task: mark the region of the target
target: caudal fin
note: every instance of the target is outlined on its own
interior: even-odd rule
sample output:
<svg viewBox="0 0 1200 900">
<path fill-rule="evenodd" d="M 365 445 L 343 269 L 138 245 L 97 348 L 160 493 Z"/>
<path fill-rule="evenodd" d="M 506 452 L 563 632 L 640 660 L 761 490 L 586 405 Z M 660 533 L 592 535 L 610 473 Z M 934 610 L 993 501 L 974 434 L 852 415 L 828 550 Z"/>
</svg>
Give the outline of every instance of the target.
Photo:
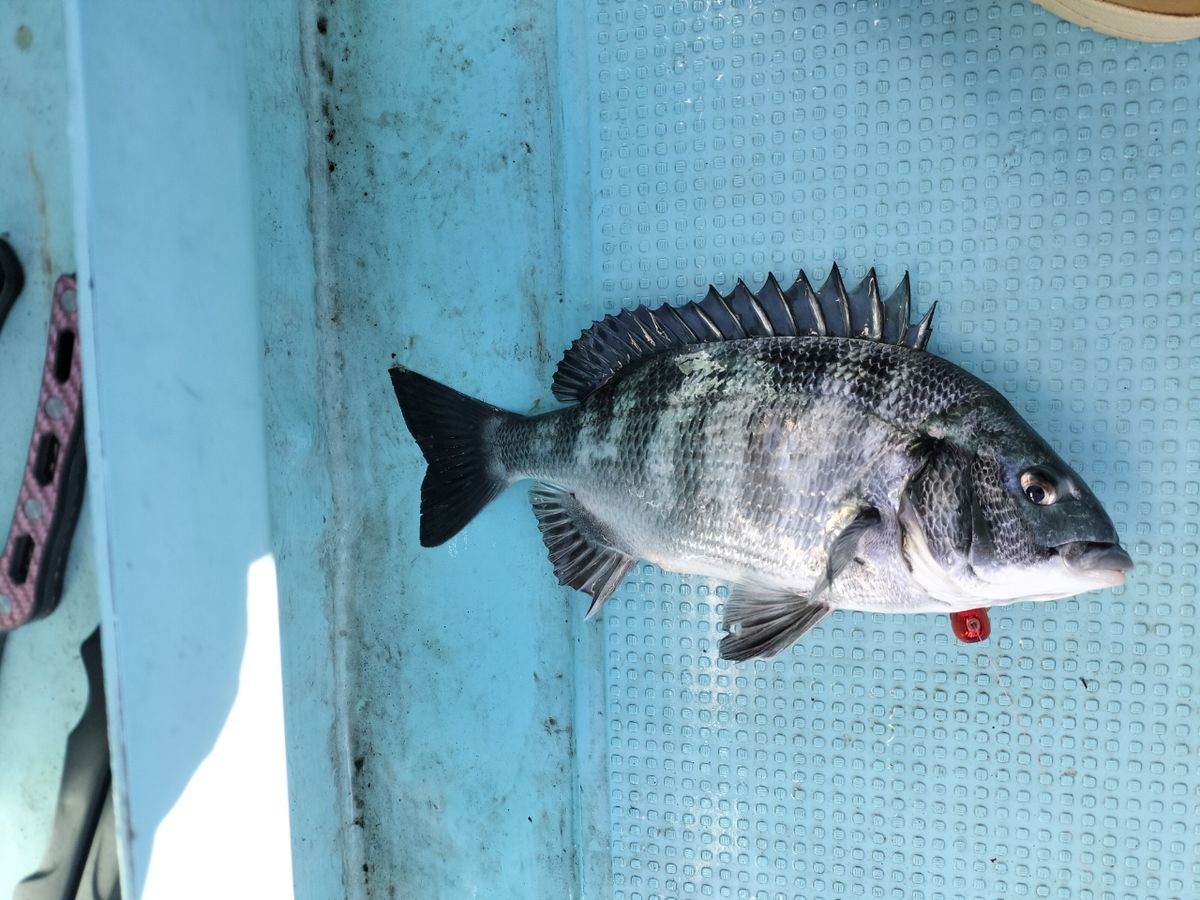
<svg viewBox="0 0 1200 900">
<path fill-rule="evenodd" d="M 507 482 L 491 448 L 486 443 L 487 431 L 493 423 L 512 414 L 467 396 L 412 371 L 396 366 L 390 370 L 393 386 L 406 423 L 429 465 L 421 489 L 420 544 L 426 547 L 437 546 L 449 540 L 470 522 L 480 510 L 503 490 Z"/>
</svg>

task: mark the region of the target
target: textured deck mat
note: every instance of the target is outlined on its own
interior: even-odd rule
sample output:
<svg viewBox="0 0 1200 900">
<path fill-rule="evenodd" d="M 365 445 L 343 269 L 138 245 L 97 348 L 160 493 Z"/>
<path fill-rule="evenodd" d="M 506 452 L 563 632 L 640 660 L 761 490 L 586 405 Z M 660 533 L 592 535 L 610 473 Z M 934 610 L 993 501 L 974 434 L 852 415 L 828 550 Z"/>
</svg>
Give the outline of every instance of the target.
<svg viewBox="0 0 1200 900">
<path fill-rule="evenodd" d="M 262 196 L 269 426 L 283 619 L 297 884 L 303 897 L 841 900 L 994 900 L 1011 897 L 1111 900 L 1200 897 L 1200 720 L 1194 708 L 1200 445 L 1200 45 L 1140 46 L 1080 30 L 1027 3 L 894 2 L 757 4 L 528 0 L 516 4 L 320 2 L 309 11 L 295 87 L 279 82 L 279 65 L 296 57 L 290 4 L 257 4 L 256 157 Z M 826 273 L 834 260 L 854 279 L 874 264 L 886 289 L 911 270 L 918 313 L 940 300 L 932 347 L 1000 388 L 1097 490 L 1139 564 L 1125 590 L 994 611 L 987 644 L 959 644 L 944 617 L 836 614 L 773 662 L 733 665 L 716 660 L 724 586 L 638 566 L 597 622 L 583 622 L 584 598 L 557 586 L 523 490 L 509 490 L 453 541 L 432 551 L 417 546 L 421 459 L 399 416 L 385 370 L 394 361 L 511 410 L 547 409 L 556 358 L 596 315 L 639 303 L 697 299 L 708 285 Z M 291 189 L 298 171 L 309 171 L 308 192 Z"/>
<path fill-rule="evenodd" d="M 777 660 L 738 666 L 716 660 L 723 587 L 641 567 L 606 609 L 606 714 L 614 896 L 626 900 L 681 897 L 794 898 L 1192 898 L 1200 896 L 1200 721 L 1195 710 L 1197 530 L 1200 490 L 1200 45 L 1142 46 L 1084 31 L 1025 3 L 976 4 L 902 2 L 756 5 L 600 2 L 588 25 L 594 209 L 592 272 L 602 308 L 697 298 L 707 284 L 825 272 L 835 260 L 855 278 L 876 264 L 885 289 L 911 269 L 918 309 L 940 300 L 932 348 L 999 387 L 1090 483 L 1106 504 L 1139 565 L 1125 589 L 993 611 L 993 639 L 976 647 L 956 642 L 945 617 L 836 614 Z"/>
</svg>

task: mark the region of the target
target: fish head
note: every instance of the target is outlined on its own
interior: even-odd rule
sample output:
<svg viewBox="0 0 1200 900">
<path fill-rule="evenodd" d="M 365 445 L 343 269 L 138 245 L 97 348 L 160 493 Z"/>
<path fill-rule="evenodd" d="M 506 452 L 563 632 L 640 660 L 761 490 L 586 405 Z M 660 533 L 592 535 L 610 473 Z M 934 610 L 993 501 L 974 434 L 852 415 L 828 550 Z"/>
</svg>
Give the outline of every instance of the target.
<svg viewBox="0 0 1200 900">
<path fill-rule="evenodd" d="M 1023 600 L 1049 600 L 1122 584 L 1133 562 L 1121 545 L 1112 521 L 1086 482 L 1014 413 L 997 427 L 959 430 L 959 437 L 932 441 L 927 458 L 903 491 L 899 509 L 905 560 L 913 577 L 929 595 L 960 608 L 1003 604 Z"/>
</svg>

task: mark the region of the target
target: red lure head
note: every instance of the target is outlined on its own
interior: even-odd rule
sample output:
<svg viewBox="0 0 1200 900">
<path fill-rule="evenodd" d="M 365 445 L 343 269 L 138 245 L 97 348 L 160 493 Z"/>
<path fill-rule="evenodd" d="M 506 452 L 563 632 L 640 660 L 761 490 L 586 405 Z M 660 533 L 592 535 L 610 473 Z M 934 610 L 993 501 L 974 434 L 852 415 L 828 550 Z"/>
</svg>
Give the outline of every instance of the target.
<svg viewBox="0 0 1200 900">
<path fill-rule="evenodd" d="M 990 635 L 990 623 L 987 613 L 987 608 L 979 608 L 949 614 L 953 632 L 958 639 L 967 643 L 976 643 L 987 639 Z"/>
</svg>

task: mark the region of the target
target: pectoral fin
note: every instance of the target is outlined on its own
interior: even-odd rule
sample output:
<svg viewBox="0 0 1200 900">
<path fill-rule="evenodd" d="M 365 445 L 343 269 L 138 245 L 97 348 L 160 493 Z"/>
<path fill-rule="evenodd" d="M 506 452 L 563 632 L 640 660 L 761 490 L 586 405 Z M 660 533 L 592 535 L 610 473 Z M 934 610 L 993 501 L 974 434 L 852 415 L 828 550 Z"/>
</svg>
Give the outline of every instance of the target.
<svg viewBox="0 0 1200 900">
<path fill-rule="evenodd" d="M 881 517 L 879 511 L 873 507 L 862 506 L 852 521 L 837 535 L 830 547 L 825 571 L 809 595 L 810 599 L 814 599 L 829 588 L 839 573 L 855 559 L 862 538 L 869 529 L 879 524 Z"/>
</svg>

